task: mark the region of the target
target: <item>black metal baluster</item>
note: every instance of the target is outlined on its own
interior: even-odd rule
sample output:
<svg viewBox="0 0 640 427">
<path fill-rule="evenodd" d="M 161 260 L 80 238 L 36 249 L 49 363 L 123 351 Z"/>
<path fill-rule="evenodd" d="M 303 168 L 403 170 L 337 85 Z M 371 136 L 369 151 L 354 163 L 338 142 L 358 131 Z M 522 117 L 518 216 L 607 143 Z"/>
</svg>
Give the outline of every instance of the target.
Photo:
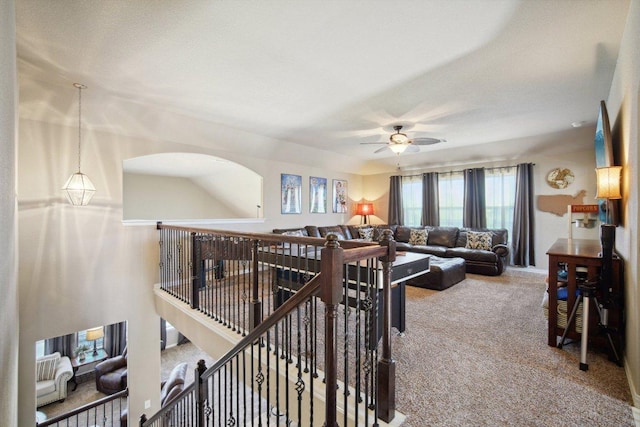
<svg viewBox="0 0 640 427">
<path fill-rule="evenodd" d="M 344 320 L 343 333 L 343 355 L 344 363 L 343 384 L 344 388 L 343 392 L 344 410 L 344 426 L 348 424 L 348 404 L 349 388 L 348 390 L 349 380 L 348 376 L 349 368 L 349 362 L 348 347 L 349 349 L 348 323 L 351 310 L 350 311 L 349 290 L 349 266 L 345 264 L 343 267 L 343 302 Z M 358 291 L 359 284 L 355 283 L 356 289 Z"/>
</svg>

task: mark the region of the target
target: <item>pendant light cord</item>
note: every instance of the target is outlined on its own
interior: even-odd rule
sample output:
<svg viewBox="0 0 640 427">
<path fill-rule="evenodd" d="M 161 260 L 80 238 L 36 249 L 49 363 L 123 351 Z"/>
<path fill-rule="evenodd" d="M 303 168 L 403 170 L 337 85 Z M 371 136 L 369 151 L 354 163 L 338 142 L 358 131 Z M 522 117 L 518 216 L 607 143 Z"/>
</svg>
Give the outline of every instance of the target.
<svg viewBox="0 0 640 427">
<path fill-rule="evenodd" d="M 77 86 L 79 91 L 79 96 L 78 94 L 79 99 L 78 106 L 79 111 L 78 118 L 79 116 L 78 123 L 78 173 L 82 172 L 81 171 L 81 108 L 82 98 L 81 93 L 83 88 L 82 85 L 78 84 Z"/>
</svg>

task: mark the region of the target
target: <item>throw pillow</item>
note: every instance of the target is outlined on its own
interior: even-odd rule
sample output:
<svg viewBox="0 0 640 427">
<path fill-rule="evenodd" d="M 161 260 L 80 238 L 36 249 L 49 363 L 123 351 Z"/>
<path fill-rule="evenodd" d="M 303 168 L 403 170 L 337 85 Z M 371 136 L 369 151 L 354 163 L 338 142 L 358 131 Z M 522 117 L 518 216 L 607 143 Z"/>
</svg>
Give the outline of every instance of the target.
<svg viewBox="0 0 640 427">
<path fill-rule="evenodd" d="M 411 229 L 410 234 L 409 244 L 416 245 L 426 245 L 427 243 L 427 237 L 428 239 L 427 231 L 424 229 Z"/>
<path fill-rule="evenodd" d="M 373 241 L 374 229 L 372 228 L 366 227 L 368 228 L 361 228 L 358 230 L 360 238 L 368 242 Z"/>
<path fill-rule="evenodd" d="M 57 352 L 52 354 L 38 359 L 36 363 L 36 380 L 39 381 L 51 380 L 55 379 L 56 370 L 58 362 L 60 358 L 60 354 Z"/>
<path fill-rule="evenodd" d="M 471 249 L 491 250 L 492 244 L 492 237 L 490 232 L 481 232 L 467 231 L 467 241 L 465 247 Z"/>
<path fill-rule="evenodd" d="M 283 235 L 299 237 L 304 237 L 304 232 L 303 234 L 302 230 L 296 230 L 294 231 L 289 231 L 282 233 Z"/>
</svg>

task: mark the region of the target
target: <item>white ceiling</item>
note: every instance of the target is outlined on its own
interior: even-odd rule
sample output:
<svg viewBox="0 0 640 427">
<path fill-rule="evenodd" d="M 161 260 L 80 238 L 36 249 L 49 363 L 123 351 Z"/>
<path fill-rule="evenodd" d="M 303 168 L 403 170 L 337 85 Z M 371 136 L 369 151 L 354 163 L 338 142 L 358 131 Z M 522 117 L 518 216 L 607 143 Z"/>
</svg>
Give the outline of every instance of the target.
<svg viewBox="0 0 640 427">
<path fill-rule="evenodd" d="M 629 0 L 542 0 L 260 1 L 63 1 L 17 0 L 16 5 L 21 117 L 71 125 L 77 121 L 77 91 L 70 85 L 77 80 L 90 88 L 83 93 L 83 116 L 90 127 L 132 136 L 160 139 L 181 135 L 198 123 L 198 136 L 217 149 L 242 150 L 242 141 L 234 140 L 233 133 L 267 146 L 278 140 L 326 150 L 364 162 L 362 174 L 402 166 L 468 162 L 478 155 L 513 158 L 524 150 L 535 152 L 536 143 L 546 144 L 555 132 L 586 147 L 593 143 L 583 132 L 572 138 L 571 122 L 595 123 L 600 100 L 608 97 Z M 408 136 L 445 138 L 447 143 L 426 147 L 416 154 L 373 153 L 378 146 L 359 143 L 386 141 L 394 124 L 405 124 Z"/>
</svg>

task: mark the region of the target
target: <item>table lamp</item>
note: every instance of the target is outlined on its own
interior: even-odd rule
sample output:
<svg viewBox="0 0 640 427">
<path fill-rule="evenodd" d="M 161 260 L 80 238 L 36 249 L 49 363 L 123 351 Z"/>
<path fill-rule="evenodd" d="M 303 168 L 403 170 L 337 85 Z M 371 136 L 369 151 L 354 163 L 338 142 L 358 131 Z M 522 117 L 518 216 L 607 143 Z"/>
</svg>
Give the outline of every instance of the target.
<svg viewBox="0 0 640 427">
<path fill-rule="evenodd" d="M 373 204 L 369 202 L 364 202 L 362 203 L 358 203 L 356 207 L 356 215 L 361 215 L 361 223 L 363 219 L 365 224 L 369 223 L 368 222 L 368 216 L 374 214 Z"/>
<path fill-rule="evenodd" d="M 620 189 L 621 173 L 622 166 L 612 166 L 606 167 L 596 168 L 597 186 L 597 193 L 595 197 L 597 199 L 606 199 L 605 212 L 605 216 L 606 224 L 610 224 L 609 212 L 610 212 L 609 206 L 610 200 L 622 198 Z"/>
<path fill-rule="evenodd" d="M 96 341 L 104 336 L 103 328 L 102 326 L 100 327 L 92 328 L 87 330 L 86 333 L 86 340 L 89 341 L 93 341 L 94 345 L 93 356 L 97 356 L 98 352 L 97 353 L 97 348 Z"/>
</svg>

